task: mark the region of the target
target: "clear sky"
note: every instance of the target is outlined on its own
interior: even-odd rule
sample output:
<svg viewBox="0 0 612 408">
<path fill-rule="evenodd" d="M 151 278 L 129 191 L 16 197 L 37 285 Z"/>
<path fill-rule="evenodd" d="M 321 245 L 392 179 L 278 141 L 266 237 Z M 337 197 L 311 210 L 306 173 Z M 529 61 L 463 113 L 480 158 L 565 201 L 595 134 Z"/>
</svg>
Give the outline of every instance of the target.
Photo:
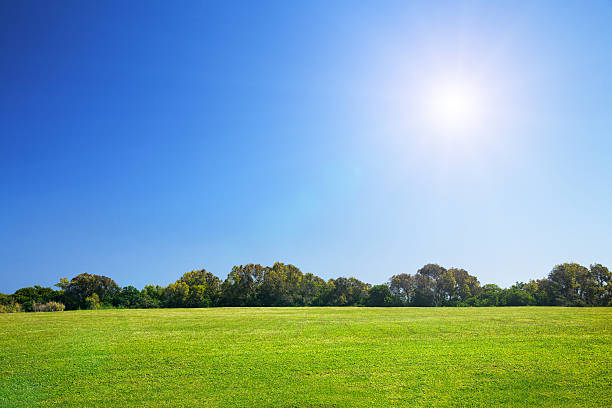
<svg viewBox="0 0 612 408">
<path fill-rule="evenodd" d="M 121 285 L 167 284 L 189 270 L 202 267 L 224 279 L 234 264 L 286 262 L 326 278 L 351 275 L 371 283 L 383 283 L 394 273 L 413 273 L 426 262 L 465 268 L 485 283 L 509 284 L 545 276 L 555 264 L 568 261 L 612 265 L 612 1 L 491 2 L 487 1 L 289 2 L 3 1 L 0 9 L 0 292 L 10 293 L 21 286 L 49 285 L 82 272 L 110 275 Z"/>
</svg>

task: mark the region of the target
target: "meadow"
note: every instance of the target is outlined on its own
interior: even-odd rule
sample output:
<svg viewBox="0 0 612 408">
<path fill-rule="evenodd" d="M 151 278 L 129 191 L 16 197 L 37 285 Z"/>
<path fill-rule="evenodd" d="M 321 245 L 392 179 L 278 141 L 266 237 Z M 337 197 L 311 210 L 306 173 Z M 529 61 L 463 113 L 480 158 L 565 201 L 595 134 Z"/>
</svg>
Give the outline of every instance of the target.
<svg viewBox="0 0 612 408">
<path fill-rule="evenodd" d="M 0 314 L 0 407 L 110 407 L 133 406 L 164 407 L 196 406 L 207 407 L 539 407 L 610 407 L 612 399 L 612 308 L 561 308 L 551 307 L 485 308 L 236 308 L 124 310 L 92 310 L 40 313 Z"/>
</svg>

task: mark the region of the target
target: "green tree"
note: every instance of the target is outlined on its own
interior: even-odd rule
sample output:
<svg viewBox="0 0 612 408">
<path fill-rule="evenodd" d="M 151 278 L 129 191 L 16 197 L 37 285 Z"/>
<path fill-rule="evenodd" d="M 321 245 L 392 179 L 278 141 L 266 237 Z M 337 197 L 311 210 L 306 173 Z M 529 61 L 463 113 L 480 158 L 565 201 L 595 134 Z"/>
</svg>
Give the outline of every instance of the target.
<svg viewBox="0 0 612 408">
<path fill-rule="evenodd" d="M 101 305 L 111 305 L 114 298 L 120 292 L 120 288 L 115 281 L 108 277 L 94 274 L 83 273 L 76 276 L 65 286 L 64 293 L 65 304 L 68 309 L 88 308 L 89 304 L 86 299 L 92 297 L 95 293 Z M 59 285 L 64 285 L 61 281 Z"/>
<path fill-rule="evenodd" d="M 391 292 L 389 285 L 384 284 L 373 286 L 369 289 L 363 303 L 367 306 L 393 306 L 401 304 L 399 299 L 395 298 Z"/>
<path fill-rule="evenodd" d="M 11 296 L 13 303 L 19 303 L 24 311 L 30 312 L 34 303 L 43 304 L 50 302 L 62 302 L 63 298 L 63 292 L 54 290 L 51 288 L 36 285 L 33 287 L 27 287 L 16 290 Z"/>
<path fill-rule="evenodd" d="M 402 274 L 393 275 L 390 280 L 389 285 L 390 290 L 394 296 L 398 298 L 402 304 L 407 305 L 412 304 L 415 294 L 416 287 L 415 284 L 415 280 L 413 276 L 405 273 L 400 273 Z"/>
<path fill-rule="evenodd" d="M 434 292 L 434 302 L 436 306 L 439 306 L 451 303 L 455 297 L 457 289 L 457 283 L 454 275 L 451 270 L 446 270 L 437 277 L 436 283 L 436 288 Z"/>
<path fill-rule="evenodd" d="M 302 278 L 300 283 L 299 292 L 302 299 L 302 305 L 313 305 L 315 301 L 325 289 L 327 283 L 323 279 L 310 273 L 306 273 Z"/>
<path fill-rule="evenodd" d="M 455 288 L 453 298 L 456 302 L 460 302 L 464 301 L 473 296 L 479 295 L 481 291 L 480 283 L 476 277 L 469 274 L 466 270 L 457 268 L 453 268 L 448 270 L 453 276 L 455 280 Z"/>
<path fill-rule="evenodd" d="M 353 277 L 348 278 L 344 277 L 342 277 L 335 279 L 330 279 L 325 287 L 321 292 L 319 296 L 315 301 L 315 304 L 323 306 L 353 306 L 362 304 L 369 289 L 370 285 L 363 282 Z"/>
<path fill-rule="evenodd" d="M 535 299 L 530 293 L 515 286 L 503 291 L 500 302 L 501 305 L 510 306 L 526 306 L 535 304 Z"/>
<path fill-rule="evenodd" d="M 589 265 L 592 279 L 596 282 L 597 286 L 593 290 L 592 296 L 593 300 L 591 304 L 597 306 L 612 306 L 612 274 L 608 268 L 600 264 Z"/>
<path fill-rule="evenodd" d="M 164 288 L 158 285 L 146 285 L 141 292 L 142 308 L 155 308 L 162 307 L 164 299 Z"/>
<path fill-rule="evenodd" d="M 264 268 L 263 279 L 258 289 L 258 295 L 259 303 L 264 306 L 302 306 L 307 303 L 302 295 L 301 287 L 304 276 L 298 268 L 292 265 L 286 265 L 277 261 L 272 267 Z"/>
<path fill-rule="evenodd" d="M 60 289 L 64 290 L 69 286 L 70 282 L 67 277 L 63 277 L 59 279 L 61 280 L 54 286 L 61 288 Z"/>
<path fill-rule="evenodd" d="M 578 280 L 589 272 L 585 267 L 575 263 L 563 263 L 565 264 L 556 265 L 547 277 L 551 284 L 548 288 L 554 305 L 567 306 L 580 306 L 585 304 L 580 294 L 580 286 Z"/>
<path fill-rule="evenodd" d="M 446 270 L 445 268 L 439 265 L 435 264 L 427 264 L 420 268 L 416 273 L 428 277 L 434 280 L 437 280 Z"/>
<path fill-rule="evenodd" d="M 257 264 L 247 264 L 249 265 L 234 266 L 228 276 L 222 285 L 221 304 L 227 306 L 260 306 L 259 293 L 259 288 L 263 281 L 264 273 L 267 268 Z"/>
<path fill-rule="evenodd" d="M 163 293 L 164 305 L 167 307 L 186 307 L 187 300 L 189 296 L 190 287 L 187 284 L 179 280 L 176 282 L 169 285 L 165 288 Z"/>
<path fill-rule="evenodd" d="M 499 306 L 501 303 L 501 298 L 503 291 L 498 285 L 492 284 L 485 284 L 482 288 L 482 290 L 480 294 L 470 299 L 473 299 L 472 304 L 474 306 Z"/>
<path fill-rule="evenodd" d="M 121 290 L 115 297 L 113 304 L 118 307 L 123 308 L 143 308 L 143 297 L 141 292 L 133 286 L 128 286 L 121 289 Z"/>
<path fill-rule="evenodd" d="M 435 280 L 431 277 L 425 274 L 417 273 L 414 277 L 414 295 L 410 306 L 435 306 L 437 285 Z"/>
<path fill-rule="evenodd" d="M 185 273 L 177 282 L 185 283 L 189 288 L 189 292 L 184 302 L 184 307 L 210 307 L 218 304 L 221 291 L 221 282 L 219 278 L 203 269 Z"/>
</svg>

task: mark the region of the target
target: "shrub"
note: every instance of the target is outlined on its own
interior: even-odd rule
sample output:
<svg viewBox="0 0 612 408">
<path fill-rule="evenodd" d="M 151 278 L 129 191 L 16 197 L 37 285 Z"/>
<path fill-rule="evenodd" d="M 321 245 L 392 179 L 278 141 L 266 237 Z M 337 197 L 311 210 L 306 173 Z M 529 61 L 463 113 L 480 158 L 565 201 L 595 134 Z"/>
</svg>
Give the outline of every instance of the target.
<svg viewBox="0 0 612 408">
<path fill-rule="evenodd" d="M 93 294 L 85 299 L 85 304 L 87 309 L 100 309 L 101 307 L 100 299 L 97 293 L 93 293 Z"/>
<path fill-rule="evenodd" d="M 9 303 L 11 304 L 3 305 L 0 304 L 0 313 L 17 313 L 22 311 L 21 306 L 19 303 Z"/>
<path fill-rule="evenodd" d="M 511 288 L 506 290 L 502 298 L 504 306 L 525 306 L 532 305 L 536 303 L 535 299 L 529 293 L 516 288 Z"/>
<path fill-rule="evenodd" d="M 32 306 L 33 311 L 36 312 L 47 312 L 62 311 L 65 309 L 65 305 L 61 303 L 51 301 L 53 302 L 48 302 L 43 304 L 41 303 L 34 303 Z"/>
</svg>

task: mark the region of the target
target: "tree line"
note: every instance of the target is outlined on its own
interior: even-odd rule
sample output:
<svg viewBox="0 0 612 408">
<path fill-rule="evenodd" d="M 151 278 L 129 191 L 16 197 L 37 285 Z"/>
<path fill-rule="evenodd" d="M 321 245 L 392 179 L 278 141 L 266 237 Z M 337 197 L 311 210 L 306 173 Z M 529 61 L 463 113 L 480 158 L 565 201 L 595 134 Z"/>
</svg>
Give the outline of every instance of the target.
<svg viewBox="0 0 612 408">
<path fill-rule="evenodd" d="M 501 288 L 494 284 L 481 285 L 477 278 L 461 268 L 447 269 L 436 264 L 426 264 L 414 274 L 403 273 L 392 276 L 386 284 L 371 285 L 352 277 L 325 280 L 310 273 L 304 274 L 295 266 L 278 262 L 271 267 L 254 264 L 234 266 L 224 281 L 204 269 L 184 273 L 177 281 L 166 286 L 148 285 L 141 290 L 131 286 L 121 287 L 111 278 L 100 275 L 82 273 L 70 279 L 63 278 L 55 285 L 58 289 L 38 286 L 22 288 L 9 295 L 0 294 L 0 312 L 70 310 L 108 308 L 192 308 L 229 306 L 471 306 L 612 306 L 612 275 L 607 267 L 597 264 L 587 267 L 574 263 L 557 264 L 545 278 L 517 283 L 508 288 Z"/>
</svg>

